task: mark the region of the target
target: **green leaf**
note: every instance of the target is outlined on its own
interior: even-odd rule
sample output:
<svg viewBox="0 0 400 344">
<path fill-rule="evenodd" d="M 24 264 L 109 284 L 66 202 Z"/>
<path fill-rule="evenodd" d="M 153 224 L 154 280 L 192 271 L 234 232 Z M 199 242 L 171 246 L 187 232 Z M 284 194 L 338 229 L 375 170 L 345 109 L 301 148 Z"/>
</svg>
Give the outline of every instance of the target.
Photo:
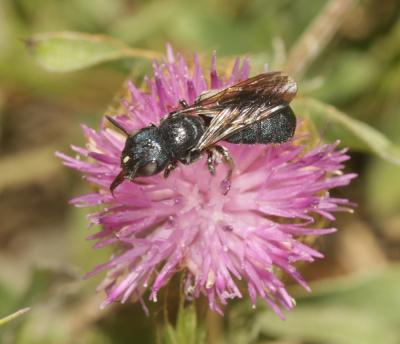
<svg viewBox="0 0 400 344">
<path fill-rule="evenodd" d="M 34 35 L 26 40 L 26 45 L 39 65 L 48 71 L 53 72 L 68 72 L 77 70 L 95 65 L 104 62 L 125 58 L 159 59 L 162 55 L 157 52 L 148 50 L 131 48 L 123 43 L 113 38 L 102 35 L 95 35 L 72 32 L 52 32 L 50 33 L 43 33 Z"/>
<path fill-rule="evenodd" d="M 26 307 L 26 308 L 21 309 L 15 312 L 14 313 L 0 319 L 0 326 L 2 326 L 7 323 L 30 311 L 31 308 L 30 307 Z"/>
<path fill-rule="evenodd" d="M 373 153 L 386 160 L 400 165 L 400 147 L 392 143 L 387 137 L 377 130 L 363 122 L 350 117 L 332 106 L 326 104 L 314 99 L 306 98 L 299 98 L 294 103 L 294 107 L 298 115 L 307 118 L 311 119 L 321 133 L 321 135 L 329 141 L 335 141 L 339 139 L 343 145 L 353 149 Z"/>
<path fill-rule="evenodd" d="M 177 332 L 179 340 L 179 343 L 196 344 L 204 343 L 204 339 L 203 330 L 201 326 L 199 326 L 197 319 L 196 310 L 193 303 L 185 308 L 181 307 L 178 315 L 177 324 Z"/>
<path fill-rule="evenodd" d="M 202 344 L 206 342 L 206 334 L 203 326 L 199 324 L 197 319 L 196 310 L 193 304 L 191 304 L 186 307 L 180 305 L 176 324 L 175 328 L 169 323 L 165 326 L 162 338 L 162 342 L 166 344 Z"/>
<path fill-rule="evenodd" d="M 377 343 L 394 344 L 400 342 L 400 315 L 398 311 L 400 307 L 400 295 L 397 290 L 400 282 L 400 265 L 354 278 L 346 278 L 328 281 L 314 286 L 315 291 L 302 299 L 298 297 L 298 305 L 292 312 L 288 313 L 286 321 L 281 321 L 273 312 L 265 311 L 257 314 L 253 326 L 259 330 L 262 335 L 275 336 L 286 338 L 294 338 L 298 341 L 306 341 L 341 344 L 373 344 Z"/>
<path fill-rule="evenodd" d="M 177 339 L 177 334 L 173 326 L 169 323 L 165 326 L 164 332 L 162 338 L 162 343 L 169 344 L 179 344 L 178 337 Z"/>
</svg>

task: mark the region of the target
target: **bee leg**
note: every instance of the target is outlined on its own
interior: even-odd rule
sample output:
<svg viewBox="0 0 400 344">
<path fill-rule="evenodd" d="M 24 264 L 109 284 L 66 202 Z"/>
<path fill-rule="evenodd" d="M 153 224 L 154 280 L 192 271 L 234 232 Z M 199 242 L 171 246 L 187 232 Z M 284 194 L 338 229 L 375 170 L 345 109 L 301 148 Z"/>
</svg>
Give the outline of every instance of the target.
<svg viewBox="0 0 400 344">
<path fill-rule="evenodd" d="M 207 164 L 210 174 L 214 176 L 216 173 L 216 167 L 217 163 L 215 154 L 215 150 L 211 148 L 212 149 L 207 150 Z"/>
<path fill-rule="evenodd" d="M 216 171 L 217 160 L 216 158 L 218 155 L 222 157 L 223 162 L 227 167 L 228 171 L 226 176 L 221 183 L 221 190 L 224 195 L 228 193 L 231 187 L 231 179 L 233 172 L 235 166 L 234 161 L 229 152 L 225 147 L 216 145 L 206 150 L 208 156 L 207 161 L 208 169 L 211 175 L 215 175 Z"/>
<path fill-rule="evenodd" d="M 114 195 L 114 191 L 118 185 L 119 186 L 125 179 L 125 175 L 124 171 L 121 171 L 115 178 L 111 184 L 109 189 L 110 189 L 111 194 L 115 197 Z"/>
<path fill-rule="evenodd" d="M 183 109 L 185 109 L 189 107 L 189 106 L 186 100 L 184 99 L 179 99 L 179 103 Z"/>
<path fill-rule="evenodd" d="M 172 161 L 170 162 L 169 162 L 164 171 L 164 178 L 168 178 L 168 177 L 172 171 L 176 169 L 178 165 L 178 162 L 176 161 Z"/>
<path fill-rule="evenodd" d="M 185 99 L 179 99 L 179 103 L 182 108 L 182 109 L 186 109 L 189 108 L 189 105 Z M 175 115 L 176 113 L 180 111 L 181 110 L 175 110 L 173 111 L 168 114 L 168 117 Z"/>
<path fill-rule="evenodd" d="M 233 172 L 235 165 L 234 161 L 229 152 L 225 147 L 216 145 L 214 148 L 222 157 L 223 161 L 226 166 L 228 170 L 227 174 L 225 178 L 221 183 L 221 189 L 223 194 L 226 195 L 229 191 L 231 187 L 231 180 Z"/>
</svg>

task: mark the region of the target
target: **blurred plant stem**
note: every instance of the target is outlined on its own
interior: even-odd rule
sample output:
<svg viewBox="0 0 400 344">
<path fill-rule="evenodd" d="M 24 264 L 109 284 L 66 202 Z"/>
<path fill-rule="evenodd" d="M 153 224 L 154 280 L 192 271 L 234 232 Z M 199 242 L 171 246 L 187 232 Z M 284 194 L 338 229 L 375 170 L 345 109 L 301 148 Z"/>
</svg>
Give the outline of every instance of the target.
<svg viewBox="0 0 400 344">
<path fill-rule="evenodd" d="M 223 328 L 223 318 L 218 314 L 210 310 L 208 310 L 207 314 L 207 318 L 206 322 L 207 326 L 207 343 L 210 344 L 218 344 L 222 342 L 224 329 Z"/>
<path fill-rule="evenodd" d="M 1 326 L 15 319 L 31 310 L 30 306 L 25 308 L 21 309 L 17 311 L 10 315 L 0 319 L 0 326 Z"/>
<path fill-rule="evenodd" d="M 308 68 L 324 49 L 332 39 L 343 21 L 347 13 L 357 4 L 358 0 L 330 0 L 321 11 L 319 15 L 314 19 L 304 33 L 300 37 L 290 52 L 284 68 L 288 73 L 298 78 L 302 76 Z"/>
</svg>

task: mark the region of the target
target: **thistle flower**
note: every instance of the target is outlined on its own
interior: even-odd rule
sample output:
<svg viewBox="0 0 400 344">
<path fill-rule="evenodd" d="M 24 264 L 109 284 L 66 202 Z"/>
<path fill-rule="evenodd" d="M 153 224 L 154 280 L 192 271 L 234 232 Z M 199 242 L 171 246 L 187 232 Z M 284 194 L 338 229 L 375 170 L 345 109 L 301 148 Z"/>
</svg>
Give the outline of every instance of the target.
<svg viewBox="0 0 400 344">
<path fill-rule="evenodd" d="M 113 128 L 107 127 L 104 120 L 98 132 L 83 125 L 83 130 L 88 142 L 85 148 L 71 146 L 78 156 L 74 158 L 57 152 L 65 165 L 82 172 L 87 181 L 96 186 L 96 191 L 73 199 L 72 204 L 80 207 L 104 205 L 103 209 L 90 215 L 90 222 L 101 226 L 101 230 L 88 238 L 96 241 L 95 249 L 111 245 L 117 249 L 109 261 L 96 267 L 89 275 L 109 271 L 101 287 L 106 293 L 105 306 L 115 301 L 125 302 L 134 296 L 145 306 L 142 298 L 148 290 L 150 300 L 157 301 L 157 294 L 178 271 L 184 272 L 184 292 L 187 298 L 196 298 L 203 295 L 208 299 L 209 308 L 221 314 L 228 299 L 241 298 L 247 293 L 254 307 L 258 296 L 283 318 L 282 308 L 289 310 L 296 304 L 277 275 L 276 270 L 282 270 L 309 291 L 308 286 L 294 265 L 298 262 L 311 262 L 324 256 L 301 241 L 300 237 L 334 233 L 334 228 L 316 228 L 316 218 L 321 217 L 334 221 L 333 213 L 344 209 L 349 203 L 346 199 L 330 197 L 329 190 L 336 187 L 347 185 L 355 175 L 340 173 L 347 158 L 346 150 L 338 150 L 336 144 L 325 144 L 309 149 L 298 139 L 279 145 L 238 145 L 223 143 L 230 151 L 236 163 L 230 192 L 226 195 L 221 193 L 220 184 L 226 172 L 222 165 L 218 165 L 216 177 L 210 175 L 204 158 L 190 165 L 178 167 L 167 180 L 161 175 L 138 178 L 138 183 L 125 181 L 116 189 L 113 197 L 108 188 L 120 169 L 120 155 L 126 139 Z M 158 122 L 169 112 L 177 108 L 179 99 L 184 99 L 190 104 L 205 90 L 223 88 L 249 77 L 249 61 L 237 59 L 229 76 L 225 78 L 218 75 L 216 69 L 216 57 L 212 58 L 209 78 L 204 74 L 196 55 L 191 70 L 181 55 L 175 55 L 168 46 L 166 60 L 160 64 L 154 62 L 154 79 L 145 79 L 147 93 L 129 82 L 130 100 L 122 101 L 127 113 L 114 117 L 129 132 Z"/>
</svg>

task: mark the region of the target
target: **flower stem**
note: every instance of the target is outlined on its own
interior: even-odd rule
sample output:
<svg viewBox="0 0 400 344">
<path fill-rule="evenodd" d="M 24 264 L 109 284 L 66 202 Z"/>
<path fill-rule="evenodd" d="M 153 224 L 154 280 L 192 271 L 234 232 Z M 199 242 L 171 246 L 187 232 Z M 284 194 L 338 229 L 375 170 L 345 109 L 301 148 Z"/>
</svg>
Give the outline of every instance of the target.
<svg viewBox="0 0 400 344">
<path fill-rule="evenodd" d="M 319 15 L 314 19 L 306 30 L 301 36 L 290 52 L 284 68 L 289 74 L 297 77 L 301 77 L 312 63 L 320 54 L 332 39 L 338 30 L 346 15 L 356 4 L 359 0 L 330 0 L 321 11 Z"/>
</svg>

